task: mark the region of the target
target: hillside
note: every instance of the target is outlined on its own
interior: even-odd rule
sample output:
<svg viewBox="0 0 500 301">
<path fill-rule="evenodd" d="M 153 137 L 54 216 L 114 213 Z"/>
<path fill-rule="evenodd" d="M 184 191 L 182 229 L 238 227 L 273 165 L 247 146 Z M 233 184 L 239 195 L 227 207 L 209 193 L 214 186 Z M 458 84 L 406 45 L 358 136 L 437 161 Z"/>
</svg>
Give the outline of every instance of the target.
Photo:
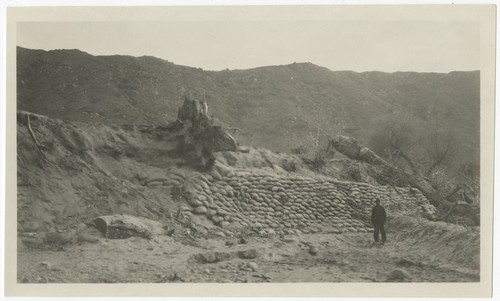
<svg viewBox="0 0 500 301">
<path fill-rule="evenodd" d="M 464 162 L 479 161 L 479 72 L 452 72 L 447 74 L 403 72 L 390 73 L 370 72 L 333 71 L 310 63 L 295 63 L 283 66 L 271 66 L 245 70 L 206 71 L 196 68 L 176 65 L 167 61 L 152 57 L 108 56 L 93 56 L 78 50 L 57 50 L 51 51 L 31 50 L 18 47 L 17 55 L 18 109 L 37 113 L 60 119 L 89 122 L 94 121 L 106 123 L 145 123 L 162 124 L 175 119 L 175 112 L 185 94 L 208 102 L 212 114 L 224 125 L 239 128 L 236 137 L 244 144 L 265 147 L 272 150 L 288 152 L 299 145 L 308 143 L 308 137 L 316 132 L 318 127 L 328 133 L 342 133 L 356 138 L 364 144 L 368 144 L 384 121 L 396 118 L 407 120 L 411 119 L 413 127 L 424 134 L 430 121 L 437 122 L 441 128 L 456 137 L 458 157 Z"/>
<path fill-rule="evenodd" d="M 479 282 L 479 205 L 476 190 L 437 168 L 437 175 L 424 172 L 429 162 L 418 156 L 416 143 L 423 145 L 422 136 L 445 140 L 428 132 L 434 124 L 443 133 L 453 137 L 458 158 L 475 164 L 479 148 L 479 72 L 454 72 L 447 74 L 396 73 L 333 71 L 308 63 L 214 72 L 178 65 L 152 57 L 93 56 L 77 50 L 40 51 L 18 48 L 17 174 L 17 280 L 24 283 L 197 282 Z M 384 131 L 400 130 L 403 135 L 397 153 L 411 156 L 418 173 L 370 150 L 375 141 L 384 147 Z M 387 211 L 387 242 L 373 242 L 371 214 L 375 200 L 380 200 Z M 299 144 L 313 148 L 314 135 L 329 135 L 326 149 L 317 148 L 316 156 L 297 151 Z M 430 157 L 443 154 L 442 146 L 437 139 Z M 400 121 L 404 127 L 387 127 L 389 121 Z"/>
<path fill-rule="evenodd" d="M 428 220 L 436 209 L 418 190 L 392 186 L 345 181 L 314 173 L 296 156 L 271 152 L 258 147 L 216 152 L 213 168 L 203 171 L 192 167 L 196 137 L 188 137 L 199 116 L 161 126 L 147 125 L 111 125 L 63 121 L 19 110 L 17 117 L 18 165 L 17 181 L 18 255 L 17 281 L 24 283 L 76 283 L 143 282 L 150 283 L 185 282 L 479 282 L 479 229 Z M 382 198 L 388 213 L 388 241 L 385 245 L 372 243 L 370 217 L 373 199 Z"/>
</svg>

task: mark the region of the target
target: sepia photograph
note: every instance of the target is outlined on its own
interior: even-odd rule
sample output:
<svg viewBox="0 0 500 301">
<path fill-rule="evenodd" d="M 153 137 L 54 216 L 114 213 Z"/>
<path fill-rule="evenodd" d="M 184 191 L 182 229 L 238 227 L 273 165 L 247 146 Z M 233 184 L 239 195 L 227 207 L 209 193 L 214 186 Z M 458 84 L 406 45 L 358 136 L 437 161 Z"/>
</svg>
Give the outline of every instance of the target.
<svg viewBox="0 0 500 301">
<path fill-rule="evenodd" d="M 491 295 L 493 208 L 493 121 L 495 69 L 495 5 L 302 6 L 90 7 L 7 8 L 7 129 L 13 142 L 8 144 L 7 168 L 6 229 L 11 238 L 6 244 L 6 279 L 13 295 L 26 295 L 24 289 L 42 290 L 44 297 L 63 287 L 63 294 L 73 294 L 66 285 L 127 284 L 131 295 L 141 294 L 141 288 L 160 287 L 158 295 L 171 295 L 162 285 L 185 284 L 185 295 L 211 295 L 192 289 L 192 283 L 210 288 L 237 284 L 235 295 L 258 296 L 258 287 L 278 288 L 272 295 L 332 295 L 371 296 L 362 287 L 384 288 L 376 296 L 487 296 Z M 323 290 L 288 290 L 284 287 L 318 285 Z M 443 285 L 422 291 L 428 284 Z"/>
</svg>

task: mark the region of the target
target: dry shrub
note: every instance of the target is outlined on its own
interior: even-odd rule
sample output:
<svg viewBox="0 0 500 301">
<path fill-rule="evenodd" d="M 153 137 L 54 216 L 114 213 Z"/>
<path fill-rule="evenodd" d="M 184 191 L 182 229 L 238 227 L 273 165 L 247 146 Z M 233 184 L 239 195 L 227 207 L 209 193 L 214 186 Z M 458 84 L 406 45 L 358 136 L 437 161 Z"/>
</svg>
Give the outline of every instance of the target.
<svg viewBox="0 0 500 301">
<path fill-rule="evenodd" d="M 291 160 L 290 160 L 285 159 L 281 161 L 281 167 L 285 170 L 289 172 L 295 172 L 297 169 L 296 162 Z"/>
<path fill-rule="evenodd" d="M 360 168 L 356 162 L 348 161 L 347 161 L 345 165 L 343 167 L 341 173 L 342 171 L 342 177 L 345 179 L 360 182 L 362 181 L 362 177 Z"/>
<path fill-rule="evenodd" d="M 184 184 L 174 185 L 171 191 L 171 195 L 174 200 L 179 202 L 184 201 L 190 198 L 190 193 L 189 191 Z"/>
<path fill-rule="evenodd" d="M 73 243 L 72 242 L 71 238 L 60 233 L 56 232 L 50 232 L 45 235 L 45 239 L 44 239 L 46 247 L 49 249 L 54 250 L 62 250 L 65 245 L 69 244 Z"/>
</svg>

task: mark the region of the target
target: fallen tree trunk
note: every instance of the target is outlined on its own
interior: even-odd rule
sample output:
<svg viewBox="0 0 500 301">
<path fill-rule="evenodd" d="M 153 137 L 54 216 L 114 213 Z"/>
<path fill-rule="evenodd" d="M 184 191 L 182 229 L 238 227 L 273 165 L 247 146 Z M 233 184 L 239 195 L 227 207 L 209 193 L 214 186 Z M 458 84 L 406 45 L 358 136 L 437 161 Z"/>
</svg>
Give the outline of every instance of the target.
<svg viewBox="0 0 500 301">
<path fill-rule="evenodd" d="M 30 118 L 30 114 L 27 114 L 27 127 L 30 135 L 34 143 L 37 150 L 40 155 L 45 161 L 46 162 L 48 162 L 48 160 L 41 148 L 41 146 L 37 140 L 31 126 Z"/>
</svg>

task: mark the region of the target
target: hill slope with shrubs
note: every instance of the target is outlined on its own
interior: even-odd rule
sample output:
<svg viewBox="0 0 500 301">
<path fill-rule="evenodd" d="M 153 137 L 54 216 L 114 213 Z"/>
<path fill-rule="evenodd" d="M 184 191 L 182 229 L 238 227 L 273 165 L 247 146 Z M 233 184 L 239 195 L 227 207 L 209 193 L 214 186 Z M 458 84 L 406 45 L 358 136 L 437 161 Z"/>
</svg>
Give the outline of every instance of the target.
<svg viewBox="0 0 500 301">
<path fill-rule="evenodd" d="M 175 113 L 185 95 L 205 101 L 222 124 L 240 129 L 234 133 L 242 143 L 285 152 L 310 142 L 310 137 L 316 135 L 346 134 L 375 149 L 372 139 L 394 123 L 403 123 L 414 130 L 407 134 L 419 138 L 434 129 L 455 138 L 459 162 L 479 162 L 479 72 L 451 72 L 447 74 L 404 72 L 397 73 L 334 71 L 309 63 L 295 63 L 288 65 L 263 67 L 245 70 L 210 71 L 179 65 L 155 57 L 105 56 L 94 56 L 78 50 L 55 50 L 51 51 L 33 50 L 17 47 L 17 77 L 18 109 L 41 114 L 60 119 L 90 122 L 95 121 L 106 123 L 137 123 L 160 124 L 175 120 Z"/>
</svg>

